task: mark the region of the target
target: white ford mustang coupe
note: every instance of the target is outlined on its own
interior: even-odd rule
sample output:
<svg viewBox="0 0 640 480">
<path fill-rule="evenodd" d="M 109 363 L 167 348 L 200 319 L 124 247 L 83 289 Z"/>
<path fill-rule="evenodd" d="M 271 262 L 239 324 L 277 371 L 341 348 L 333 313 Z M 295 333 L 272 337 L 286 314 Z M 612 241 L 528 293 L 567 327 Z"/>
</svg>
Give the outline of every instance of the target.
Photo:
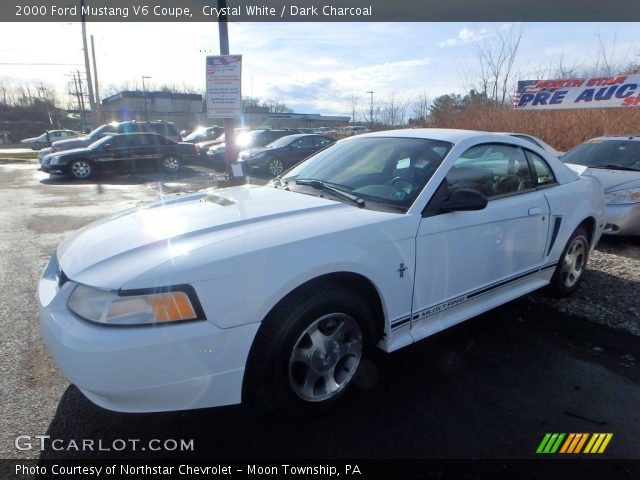
<svg viewBox="0 0 640 480">
<path fill-rule="evenodd" d="M 511 136 L 459 130 L 415 129 L 371 133 L 345 139 L 318 153 L 261 187 L 245 186 L 209 191 L 162 201 L 126 211 L 84 227 L 60 243 L 38 285 L 42 336 L 62 372 L 94 403 L 115 411 L 140 412 L 176 410 L 255 402 L 281 413 L 300 416 L 322 412 L 336 402 L 348 389 L 362 362 L 377 347 L 389 353 L 541 287 L 559 296 L 573 293 L 585 272 L 588 255 L 603 233 L 604 203 L 602 189 L 596 178 L 581 176 L 534 144 Z"/>
</svg>

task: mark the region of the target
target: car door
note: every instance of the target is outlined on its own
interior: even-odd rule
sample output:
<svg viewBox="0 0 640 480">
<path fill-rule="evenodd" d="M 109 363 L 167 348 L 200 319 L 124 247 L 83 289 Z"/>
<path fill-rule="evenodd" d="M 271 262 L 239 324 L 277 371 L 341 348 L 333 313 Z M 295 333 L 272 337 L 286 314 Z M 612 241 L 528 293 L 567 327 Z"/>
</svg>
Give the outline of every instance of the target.
<svg viewBox="0 0 640 480">
<path fill-rule="evenodd" d="M 125 146 L 125 135 L 114 135 L 109 139 L 102 143 L 98 149 L 94 150 L 93 156 L 93 160 L 98 170 L 107 171 L 117 170 L 123 168 L 122 161 L 122 151 Z"/>
<path fill-rule="evenodd" d="M 414 290 L 412 332 L 416 338 L 421 338 L 520 295 L 543 284 L 537 277 L 542 262 L 549 229 L 549 207 L 543 192 L 538 189 L 525 154 L 520 147 L 504 144 L 484 144 L 470 148 L 455 161 L 423 214 L 416 240 L 416 269 Z M 483 210 L 469 211 L 440 212 L 433 206 L 459 188 L 478 190 L 488 198 L 488 204 Z"/>
<path fill-rule="evenodd" d="M 134 137 L 134 146 L 132 150 L 131 161 L 131 168 L 135 171 L 142 171 L 156 168 L 160 157 L 162 154 L 161 147 L 161 143 L 164 138 L 157 134 L 146 134 L 141 133 L 131 136 Z"/>
<path fill-rule="evenodd" d="M 310 155 L 317 150 L 313 136 L 306 136 L 298 139 L 290 144 L 288 152 L 286 156 L 287 166 L 296 164 Z"/>
</svg>

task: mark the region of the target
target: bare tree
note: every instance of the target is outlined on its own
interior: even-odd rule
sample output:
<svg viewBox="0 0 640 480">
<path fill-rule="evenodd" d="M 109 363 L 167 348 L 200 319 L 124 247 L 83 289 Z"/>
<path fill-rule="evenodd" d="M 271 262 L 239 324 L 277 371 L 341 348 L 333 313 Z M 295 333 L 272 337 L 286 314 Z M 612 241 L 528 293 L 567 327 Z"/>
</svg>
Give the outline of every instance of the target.
<svg viewBox="0 0 640 480">
<path fill-rule="evenodd" d="M 500 27 L 494 26 L 494 35 L 472 44 L 472 48 L 477 55 L 479 71 L 477 77 L 476 83 L 480 92 L 484 93 L 487 99 L 496 105 L 504 104 L 513 88 L 514 84 L 514 66 L 523 33 L 523 25 L 514 23 L 506 27 Z"/>
<path fill-rule="evenodd" d="M 349 98 L 347 103 L 348 109 L 350 113 L 351 123 L 354 124 L 356 123 L 356 118 L 359 106 L 360 100 L 360 98 L 356 95 L 352 94 Z"/>
<path fill-rule="evenodd" d="M 263 102 L 263 105 L 269 108 L 270 113 L 293 113 L 293 110 L 286 105 L 285 103 L 278 99 L 268 99 Z"/>
<path fill-rule="evenodd" d="M 426 125 L 428 120 L 429 112 L 429 104 L 430 102 L 425 90 L 414 99 L 412 107 L 412 114 L 413 120 L 417 123 L 421 125 Z"/>
</svg>

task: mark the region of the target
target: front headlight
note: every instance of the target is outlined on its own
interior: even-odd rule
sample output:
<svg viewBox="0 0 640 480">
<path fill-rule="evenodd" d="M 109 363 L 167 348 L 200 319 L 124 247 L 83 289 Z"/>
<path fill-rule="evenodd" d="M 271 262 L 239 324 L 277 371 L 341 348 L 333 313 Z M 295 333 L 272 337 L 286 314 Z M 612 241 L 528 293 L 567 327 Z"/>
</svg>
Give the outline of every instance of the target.
<svg viewBox="0 0 640 480">
<path fill-rule="evenodd" d="M 58 165 L 59 163 L 60 157 L 56 156 L 51 156 L 49 160 L 50 160 L 49 163 L 51 165 Z"/>
<path fill-rule="evenodd" d="M 250 158 L 251 160 L 263 158 L 266 154 L 265 152 L 261 152 L 250 156 Z"/>
<path fill-rule="evenodd" d="M 172 322 L 205 319 L 191 286 L 183 286 L 141 293 L 137 292 L 133 295 L 98 289 L 83 285 L 76 286 L 67 303 L 68 308 L 77 315 L 87 320 L 101 324 L 116 325 L 133 325 L 158 324 Z"/>
<path fill-rule="evenodd" d="M 605 195 L 605 199 L 606 203 L 610 205 L 625 204 L 640 203 L 640 187 L 635 189 L 629 189 L 610 192 Z"/>
</svg>

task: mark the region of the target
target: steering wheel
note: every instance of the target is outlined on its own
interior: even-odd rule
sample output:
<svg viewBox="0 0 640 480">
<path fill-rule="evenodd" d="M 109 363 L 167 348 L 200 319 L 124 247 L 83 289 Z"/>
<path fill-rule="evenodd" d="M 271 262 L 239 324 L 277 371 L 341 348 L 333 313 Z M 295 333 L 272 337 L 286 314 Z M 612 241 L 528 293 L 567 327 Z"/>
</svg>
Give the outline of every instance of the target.
<svg viewBox="0 0 640 480">
<path fill-rule="evenodd" d="M 417 188 L 415 184 L 414 184 L 409 180 L 399 176 L 397 176 L 385 182 L 385 185 L 393 186 L 409 194 L 413 190 Z"/>
</svg>

